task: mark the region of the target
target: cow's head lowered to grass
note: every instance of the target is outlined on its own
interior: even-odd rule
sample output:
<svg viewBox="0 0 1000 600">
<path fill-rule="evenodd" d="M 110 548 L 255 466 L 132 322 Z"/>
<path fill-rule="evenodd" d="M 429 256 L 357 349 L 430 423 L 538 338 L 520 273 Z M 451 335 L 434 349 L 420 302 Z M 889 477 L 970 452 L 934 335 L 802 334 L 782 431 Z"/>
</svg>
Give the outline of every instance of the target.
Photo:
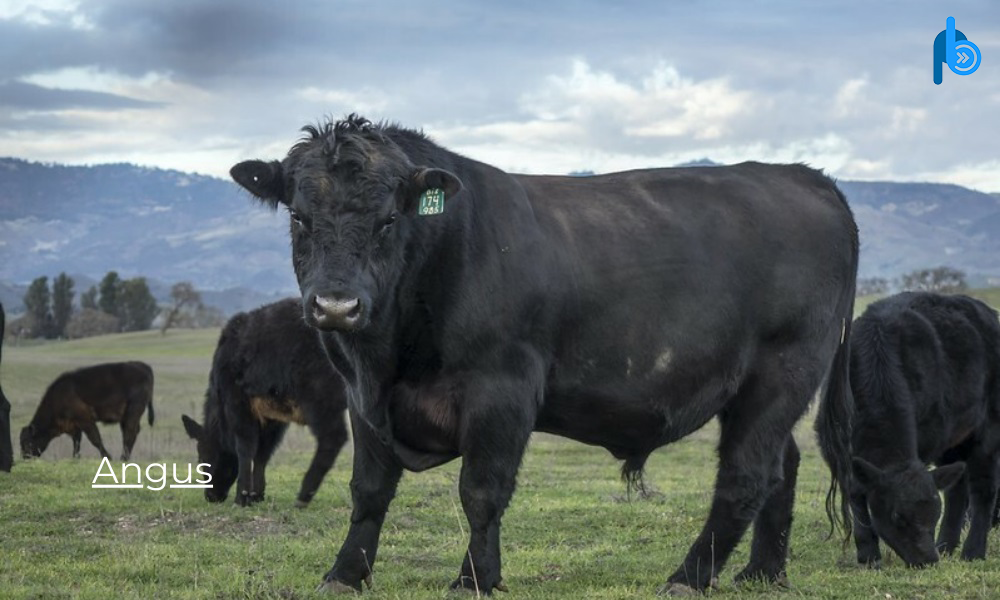
<svg viewBox="0 0 1000 600">
<path fill-rule="evenodd" d="M 205 489 L 205 497 L 210 502 L 215 503 L 224 501 L 227 497 L 230 489 L 237 479 L 238 458 L 235 454 L 227 451 L 222 447 L 218 432 L 216 428 L 218 424 L 217 419 L 209 424 L 210 431 L 206 433 L 205 428 L 187 415 L 182 415 L 182 420 L 185 430 L 190 438 L 196 441 L 199 464 L 209 464 L 208 471 L 211 477 L 212 487 Z"/>
<path fill-rule="evenodd" d="M 414 164 L 396 142 L 385 135 L 385 129 L 353 114 L 345 120 L 302 128 L 306 136 L 292 147 L 284 161 L 251 160 L 239 163 L 230 170 L 235 181 L 273 209 L 283 204 L 289 212 L 294 267 L 302 295 L 305 318 L 311 325 L 324 330 L 357 331 L 367 326 L 380 310 L 380 302 L 397 281 L 406 262 L 405 249 L 423 196 L 427 191 L 442 190 L 445 198 L 454 197 L 463 187 L 457 177 L 448 171 Z"/>
</svg>

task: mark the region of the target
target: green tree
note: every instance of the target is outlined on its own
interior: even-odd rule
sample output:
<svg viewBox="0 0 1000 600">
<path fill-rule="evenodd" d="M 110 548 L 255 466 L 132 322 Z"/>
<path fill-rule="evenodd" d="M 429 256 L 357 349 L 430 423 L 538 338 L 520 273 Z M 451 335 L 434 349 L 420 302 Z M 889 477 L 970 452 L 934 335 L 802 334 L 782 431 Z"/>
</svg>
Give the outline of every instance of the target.
<svg viewBox="0 0 1000 600">
<path fill-rule="evenodd" d="M 64 273 L 60 273 L 53 281 L 52 290 L 52 311 L 54 328 L 53 337 L 64 337 L 66 327 L 73 312 L 74 280 Z"/>
<path fill-rule="evenodd" d="M 98 309 L 97 298 L 98 291 L 96 286 L 92 286 L 86 291 L 81 294 L 81 309 L 89 309 L 96 310 Z"/>
<path fill-rule="evenodd" d="M 109 271 L 99 284 L 99 289 L 100 297 L 98 303 L 99 309 L 109 315 L 121 317 L 121 312 L 119 296 L 121 296 L 122 282 L 116 271 Z"/>
<path fill-rule="evenodd" d="M 912 291 L 927 291 L 947 294 L 962 292 L 968 288 L 965 272 L 946 266 L 940 266 L 935 268 L 927 268 L 913 271 L 902 276 L 901 286 L 903 290 Z"/>
<path fill-rule="evenodd" d="M 121 323 L 123 331 L 137 331 L 149 329 L 153 320 L 157 314 L 158 310 L 157 304 L 149 289 L 144 276 L 122 281 L 120 288 L 119 305 Z"/>
<path fill-rule="evenodd" d="M 35 330 L 30 334 L 34 337 L 41 337 L 50 335 L 46 324 L 51 323 L 50 302 L 50 295 L 47 276 L 41 276 L 32 281 L 23 299 L 27 312 L 35 326 Z"/>
<path fill-rule="evenodd" d="M 160 330 L 161 335 L 165 335 L 166 331 L 177 323 L 178 318 L 186 307 L 196 311 L 201 307 L 201 299 L 199 294 L 191 282 L 178 282 L 172 286 L 171 293 L 172 305 L 165 311 L 163 321 Z"/>
</svg>

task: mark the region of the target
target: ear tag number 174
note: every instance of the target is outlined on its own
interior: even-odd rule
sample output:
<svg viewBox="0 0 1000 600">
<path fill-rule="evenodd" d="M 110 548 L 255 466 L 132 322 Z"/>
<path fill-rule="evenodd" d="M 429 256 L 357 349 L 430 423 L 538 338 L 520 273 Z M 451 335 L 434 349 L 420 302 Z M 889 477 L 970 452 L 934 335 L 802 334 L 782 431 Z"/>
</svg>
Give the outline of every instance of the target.
<svg viewBox="0 0 1000 600">
<path fill-rule="evenodd" d="M 418 215 L 424 216 L 440 214 L 444 212 L 444 205 L 445 195 L 443 189 L 436 188 L 429 189 L 422 193 L 419 198 Z"/>
</svg>

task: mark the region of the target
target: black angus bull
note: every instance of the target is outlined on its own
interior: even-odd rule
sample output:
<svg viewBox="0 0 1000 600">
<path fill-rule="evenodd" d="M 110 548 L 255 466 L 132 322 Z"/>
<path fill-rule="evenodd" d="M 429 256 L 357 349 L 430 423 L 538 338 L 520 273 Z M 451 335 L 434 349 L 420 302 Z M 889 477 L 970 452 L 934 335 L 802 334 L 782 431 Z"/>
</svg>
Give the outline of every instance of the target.
<svg viewBox="0 0 1000 600">
<path fill-rule="evenodd" d="M 821 418 L 817 422 L 820 444 L 832 464 L 833 486 L 838 486 L 853 515 L 853 530 L 859 563 L 877 567 L 881 561 L 880 537 L 910 566 L 936 563 L 939 549 L 949 553 L 957 548 L 970 496 L 971 525 L 961 554 L 964 559 L 984 559 L 995 501 L 1000 440 L 1000 326 L 996 312 L 978 300 L 963 296 L 945 296 L 929 293 L 903 293 L 873 303 L 852 325 L 850 377 L 855 406 L 853 419 L 835 423 Z M 941 511 L 940 488 L 945 490 L 945 510 L 936 548 L 934 535 Z M 848 435 L 852 455 L 832 456 L 831 443 L 843 450 Z M 927 464 L 942 465 L 928 472 Z"/>
<path fill-rule="evenodd" d="M 211 464 L 212 487 L 204 492 L 210 502 L 224 501 L 233 483 L 237 481 L 236 504 L 243 506 L 263 500 L 265 489 L 265 468 L 291 422 L 307 425 L 317 439 L 317 450 L 303 480 L 296 504 L 302 508 L 311 501 L 348 437 L 343 415 L 346 405 L 343 380 L 331 367 L 315 330 L 304 322 L 299 299 L 288 299 L 232 316 L 222 331 L 214 356 L 204 407 L 204 427 L 187 416 L 182 417 L 186 431 L 197 443 L 199 462 Z"/>
<path fill-rule="evenodd" d="M 73 456 L 78 457 L 80 452 L 81 434 L 85 434 L 90 442 L 98 449 L 103 457 L 111 458 L 102 441 L 97 423 L 120 423 L 123 440 L 122 460 L 128 460 L 140 429 L 141 415 L 148 409 L 148 422 L 151 427 L 154 423 L 153 398 L 154 373 L 148 364 L 138 361 L 107 363 L 82 368 L 61 374 L 47 389 L 30 423 L 21 430 L 20 441 L 23 456 L 27 458 L 40 456 L 53 438 L 69 433 L 73 440 Z"/>
<path fill-rule="evenodd" d="M 695 431 L 716 415 L 721 422 L 718 475 L 708 520 L 680 567 L 668 578 L 671 593 L 708 587 L 752 521 L 755 533 L 749 562 L 737 577 L 775 580 L 783 575 L 799 454 L 790 432 L 829 372 L 828 410 L 838 409 L 847 390 L 847 359 L 842 341 L 852 312 L 858 250 L 857 229 L 845 199 L 827 176 L 806 167 L 748 163 L 726 167 L 630 171 L 586 178 L 514 175 L 445 150 L 420 133 L 391 125 L 375 125 L 355 116 L 311 128 L 282 162 L 246 161 L 231 168 L 233 179 L 270 207 L 285 206 L 289 210 L 293 260 L 307 322 L 318 328 L 331 361 L 345 377 L 355 443 L 351 529 L 323 585 L 329 589 L 358 589 L 371 575 L 382 524 L 403 469 L 420 471 L 461 456 L 460 497 L 472 534 L 456 587 L 502 590 L 499 521 L 515 489 L 515 479 L 531 430 L 551 432 L 603 447 L 624 461 L 623 475 L 637 477 L 651 451 Z"/>
<path fill-rule="evenodd" d="M 12 440 L 10 432 L 10 412 L 11 406 L 0 385 L 0 471 L 10 472 L 13 464 L 13 453 Z M 2 348 L 4 340 L 5 330 L 5 314 L 2 303 L 0 305 L 0 364 L 2 364 Z"/>
</svg>

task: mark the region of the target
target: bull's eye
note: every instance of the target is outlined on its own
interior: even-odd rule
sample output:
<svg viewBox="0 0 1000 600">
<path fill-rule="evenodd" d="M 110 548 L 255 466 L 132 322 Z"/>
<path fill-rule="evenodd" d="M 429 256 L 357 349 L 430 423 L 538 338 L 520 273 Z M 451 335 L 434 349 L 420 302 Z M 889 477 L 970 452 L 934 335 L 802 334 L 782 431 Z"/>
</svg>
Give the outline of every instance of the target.
<svg viewBox="0 0 1000 600">
<path fill-rule="evenodd" d="M 297 212 L 293 210 L 290 210 L 289 213 L 291 220 L 296 226 L 301 227 L 303 226 L 303 222 L 301 218 Z"/>
<path fill-rule="evenodd" d="M 394 212 L 394 213 L 390 214 L 384 222 L 382 226 L 382 231 L 384 232 L 391 228 L 394 223 L 395 223 L 398 215 Z"/>
</svg>

